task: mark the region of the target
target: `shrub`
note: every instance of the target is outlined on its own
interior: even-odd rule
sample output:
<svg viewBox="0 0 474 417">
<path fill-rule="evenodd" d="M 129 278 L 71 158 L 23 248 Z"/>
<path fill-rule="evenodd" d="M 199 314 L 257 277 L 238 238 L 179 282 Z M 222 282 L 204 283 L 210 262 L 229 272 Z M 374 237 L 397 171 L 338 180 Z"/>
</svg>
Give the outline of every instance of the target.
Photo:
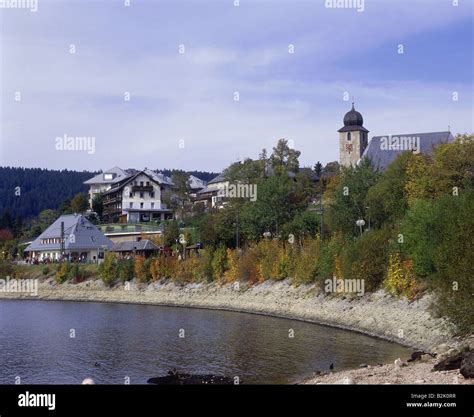
<svg viewBox="0 0 474 417">
<path fill-rule="evenodd" d="M 213 276 L 215 280 L 219 280 L 223 277 L 225 272 L 227 268 L 227 254 L 225 246 L 219 246 L 213 254 L 213 258 L 211 263 L 213 272 Z"/>
<path fill-rule="evenodd" d="M 389 262 L 387 274 L 387 277 L 384 282 L 385 286 L 390 293 L 397 295 L 402 295 L 411 300 L 415 299 L 421 290 L 421 286 L 416 279 L 413 270 L 413 264 L 411 260 L 403 261 L 400 252 L 394 252 L 389 255 Z"/>
<path fill-rule="evenodd" d="M 67 275 L 67 279 L 73 281 L 78 282 L 82 281 L 85 277 L 85 271 L 80 267 L 78 263 L 73 263 Z"/>
<path fill-rule="evenodd" d="M 136 256 L 135 258 L 134 269 L 136 281 L 140 283 L 144 283 L 148 282 L 148 279 L 151 274 L 150 273 L 150 262 L 147 262 L 144 256 Z"/>
<path fill-rule="evenodd" d="M 130 259 L 124 259 L 118 260 L 117 265 L 117 275 L 119 279 L 123 282 L 133 279 L 135 263 L 133 258 L 128 258 Z"/>
<path fill-rule="evenodd" d="M 60 264 L 55 276 L 55 281 L 58 283 L 64 283 L 68 278 L 69 272 L 71 268 L 69 262 L 64 262 Z"/>
<path fill-rule="evenodd" d="M 259 246 L 252 246 L 245 249 L 239 259 L 237 267 L 237 273 L 239 280 L 245 281 L 252 285 L 264 280 L 260 273 L 259 263 L 260 251 Z"/>
<path fill-rule="evenodd" d="M 104 261 L 100 264 L 99 269 L 99 274 L 104 283 L 111 285 L 116 278 L 117 274 L 116 267 L 116 259 L 115 255 L 111 253 L 107 253 L 104 258 Z"/>
<path fill-rule="evenodd" d="M 173 281 L 177 283 L 183 285 L 195 281 L 197 277 L 199 266 L 199 258 L 193 257 L 182 261 L 178 262 L 175 274 L 174 273 Z"/>
<path fill-rule="evenodd" d="M 363 235 L 355 241 L 354 252 L 358 255 L 353 261 L 351 266 L 350 279 L 356 279 L 365 280 L 365 291 L 375 291 L 380 285 L 385 277 L 388 260 L 388 255 L 389 239 L 390 233 L 388 229 L 382 229 L 378 230 L 372 230 L 363 234 Z"/>
<path fill-rule="evenodd" d="M 299 252 L 297 252 L 295 262 L 294 281 L 297 285 L 301 283 L 306 284 L 314 282 L 317 276 L 318 270 L 318 262 L 321 250 L 321 241 L 314 239 L 305 239 Z"/>
<path fill-rule="evenodd" d="M 278 241 L 274 240 L 264 240 L 259 243 L 260 254 L 259 259 L 259 268 L 260 276 L 265 280 L 271 279 L 275 274 L 275 268 L 278 264 L 279 252 Z"/>
<path fill-rule="evenodd" d="M 289 277 L 294 268 L 293 250 L 282 245 L 278 249 L 277 256 L 277 260 L 274 266 L 272 273 L 272 279 L 277 280 L 281 280 L 285 279 Z"/>
<path fill-rule="evenodd" d="M 51 271 L 49 267 L 50 266 L 45 265 L 42 269 L 42 273 L 44 276 L 48 275 Z"/>
<path fill-rule="evenodd" d="M 228 269 L 224 272 L 224 276 L 227 282 L 232 282 L 236 281 L 239 277 L 238 273 L 239 251 L 237 250 L 233 250 L 228 248 L 227 251 L 227 261 Z"/>
</svg>

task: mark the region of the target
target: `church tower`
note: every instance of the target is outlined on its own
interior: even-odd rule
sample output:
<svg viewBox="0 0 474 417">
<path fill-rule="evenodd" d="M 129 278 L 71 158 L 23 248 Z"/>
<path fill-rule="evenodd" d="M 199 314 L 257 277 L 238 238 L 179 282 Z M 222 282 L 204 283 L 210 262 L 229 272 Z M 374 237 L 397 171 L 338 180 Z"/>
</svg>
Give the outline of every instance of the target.
<svg viewBox="0 0 474 417">
<path fill-rule="evenodd" d="M 344 125 L 345 126 L 338 130 L 339 134 L 339 144 L 340 150 L 339 165 L 348 167 L 349 165 L 355 166 L 361 158 L 363 153 L 367 146 L 368 142 L 368 130 L 363 125 L 363 118 L 361 114 L 355 110 L 354 103 L 352 103 L 352 109 L 346 113 L 343 120 Z"/>
</svg>

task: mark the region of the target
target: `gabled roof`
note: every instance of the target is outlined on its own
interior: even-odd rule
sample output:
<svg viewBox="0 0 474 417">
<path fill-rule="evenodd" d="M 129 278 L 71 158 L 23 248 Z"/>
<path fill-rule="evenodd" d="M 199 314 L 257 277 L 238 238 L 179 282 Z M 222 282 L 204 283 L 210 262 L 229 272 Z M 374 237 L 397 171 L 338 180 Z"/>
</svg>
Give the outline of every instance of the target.
<svg viewBox="0 0 474 417">
<path fill-rule="evenodd" d="M 84 184 L 90 185 L 91 184 L 114 184 L 119 182 L 130 176 L 130 174 L 118 167 L 114 167 L 104 172 L 103 172 L 84 182 Z M 108 173 L 115 174 L 115 178 L 111 180 L 105 180 L 103 175 Z"/>
<path fill-rule="evenodd" d="M 221 173 L 208 182 L 208 185 L 218 183 L 226 182 L 227 180 L 224 173 Z"/>
<path fill-rule="evenodd" d="M 377 168 L 384 170 L 401 154 L 408 150 L 402 146 L 400 150 L 395 146 L 387 148 L 386 144 L 391 138 L 396 145 L 398 137 L 403 144 L 405 138 L 412 138 L 411 140 L 419 141 L 419 152 L 430 155 L 435 147 L 443 143 L 453 142 L 454 138 L 448 130 L 444 132 L 439 132 L 421 133 L 379 136 L 373 137 L 363 154 L 361 158 L 369 157 Z"/>
<path fill-rule="evenodd" d="M 27 251 L 60 250 L 60 243 L 42 244 L 41 241 L 46 238 L 61 238 L 61 222 L 64 222 L 64 238 L 65 236 L 64 250 L 69 251 L 96 249 L 105 246 L 109 248 L 113 245 L 112 241 L 107 238 L 101 231 L 82 215 L 79 214 L 61 215 L 55 222 L 54 222 L 24 250 Z"/>
<path fill-rule="evenodd" d="M 159 247 L 150 240 L 141 240 L 139 241 L 131 241 L 119 242 L 115 243 L 111 249 L 112 252 L 131 252 L 135 250 L 138 251 L 154 251 L 159 250 Z"/>
<path fill-rule="evenodd" d="M 174 185 L 171 178 L 167 176 L 160 172 L 153 171 L 149 169 L 146 168 L 142 171 L 152 177 L 157 183 L 164 185 L 170 185 L 170 186 Z"/>
<path fill-rule="evenodd" d="M 189 178 L 188 183 L 189 185 L 192 190 L 201 189 L 205 188 L 207 184 L 207 182 L 199 178 L 192 175 L 190 175 Z"/>
<path fill-rule="evenodd" d="M 142 174 L 148 176 L 151 180 L 160 185 L 174 185 L 169 178 L 160 173 L 157 173 L 151 170 L 144 168 L 146 169 L 142 171 L 138 171 L 134 174 L 126 178 L 122 182 L 117 184 L 113 187 L 104 193 L 105 194 L 113 193 L 118 191 L 128 184 L 138 176 Z"/>
</svg>

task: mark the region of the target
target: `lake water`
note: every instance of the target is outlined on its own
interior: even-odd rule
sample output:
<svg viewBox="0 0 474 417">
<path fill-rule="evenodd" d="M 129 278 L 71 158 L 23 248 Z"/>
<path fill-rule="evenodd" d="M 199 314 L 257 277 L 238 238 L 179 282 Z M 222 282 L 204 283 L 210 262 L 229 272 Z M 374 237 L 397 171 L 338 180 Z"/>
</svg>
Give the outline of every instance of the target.
<svg viewBox="0 0 474 417">
<path fill-rule="evenodd" d="M 145 384 L 148 378 L 163 375 L 173 368 L 185 373 L 215 374 L 233 377 L 238 376 L 243 383 L 288 383 L 312 374 L 316 370 L 327 371 L 332 362 L 336 370 L 358 367 L 361 363 L 376 364 L 408 356 L 409 350 L 399 345 L 351 332 L 303 322 L 241 313 L 195 309 L 139 305 L 38 301 L 0 300 L 0 384 L 13 384 L 19 376 L 22 384 L 77 384 L 87 377 L 93 378 L 96 383 L 122 384 L 129 380 L 131 384 Z"/>
</svg>

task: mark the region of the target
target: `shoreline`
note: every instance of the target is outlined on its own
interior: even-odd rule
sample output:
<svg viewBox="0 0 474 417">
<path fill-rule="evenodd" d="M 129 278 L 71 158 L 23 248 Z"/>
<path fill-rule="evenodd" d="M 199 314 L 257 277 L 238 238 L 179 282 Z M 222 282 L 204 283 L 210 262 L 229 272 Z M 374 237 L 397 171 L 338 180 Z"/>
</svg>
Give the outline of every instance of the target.
<svg viewBox="0 0 474 417">
<path fill-rule="evenodd" d="M 393 363 L 374 365 L 322 374 L 309 370 L 307 376 L 293 382 L 297 384 L 473 384 L 474 380 L 464 378 L 458 370 L 432 372 L 434 364 L 443 356 L 452 353 L 467 343 L 474 350 L 474 340 L 472 336 L 462 339 L 454 336 L 454 328 L 446 319 L 433 317 L 430 311 L 432 296 L 427 294 L 417 301 L 396 298 L 380 290 L 374 293 L 351 299 L 321 294 L 314 284 L 295 287 L 287 281 L 269 281 L 250 287 L 240 284 L 197 283 L 180 286 L 169 280 L 138 286 L 133 282 L 109 288 L 100 280 L 90 280 L 75 284 L 58 284 L 51 278 L 41 280 L 38 287 L 38 296 L 32 296 L 22 293 L 0 293 L 0 299 L 111 303 L 148 305 L 228 311 L 268 316 L 301 321 L 363 334 L 414 349 L 438 354 L 437 360 L 424 354 L 422 360 L 407 363 L 407 358 L 398 359 Z"/>
<path fill-rule="evenodd" d="M 256 314 L 286 319 L 302 321 L 359 333 L 412 348 L 432 352 L 439 344 L 453 342 L 453 326 L 445 319 L 433 317 L 429 311 L 432 296 L 426 295 L 419 300 L 411 302 L 396 298 L 381 291 L 350 299 L 319 294 L 314 284 L 294 287 L 286 281 L 274 282 L 266 282 L 250 287 L 240 284 L 189 284 L 185 286 L 179 286 L 170 281 L 166 281 L 144 285 L 140 289 L 134 282 L 128 283 L 127 289 L 123 284 L 111 288 L 107 287 L 99 280 L 90 280 L 77 284 L 57 284 L 50 278 L 39 283 L 37 296 L 14 292 L 0 293 L 0 299 L 120 303 L 127 304 L 139 304 L 217 310 Z"/>
</svg>

